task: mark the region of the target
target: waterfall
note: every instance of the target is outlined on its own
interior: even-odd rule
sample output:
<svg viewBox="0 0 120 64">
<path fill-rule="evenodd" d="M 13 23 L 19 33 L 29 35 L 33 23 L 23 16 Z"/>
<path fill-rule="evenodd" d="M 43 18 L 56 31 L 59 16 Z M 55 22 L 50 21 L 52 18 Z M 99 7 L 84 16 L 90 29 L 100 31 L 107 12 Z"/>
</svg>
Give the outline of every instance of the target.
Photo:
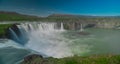
<svg viewBox="0 0 120 64">
<path fill-rule="evenodd" d="M 17 25 L 17 28 L 20 30 L 14 30 L 13 28 L 9 28 L 9 32 L 10 38 L 11 39 L 19 43 L 20 44 L 24 45 L 28 40 L 28 37 L 26 32 L 24 28 L 23 28 L 19 25 Z"/>
<path fill-rule="evenodd" d="M 44 22 L 42 23 L 29 23 L 31 24 L 27 23 L 29 24 L 25 23 L 21 24 L 22 29 L 23 28 L 28 32 L 29 31 L 33 31 L 40 30 L 40 32 L 49 32 L 47 31 L 52 32 L 57 32 L 58 31 L 59 32 L 64 30 L 64 27 L 62 22 L 59 30 L 59 28 L 55 28 L 60 26 L 56 25 L 59 23 L 50 23 Z"/>
<path fill-rule="evenodd" d="M 20 36 L 17 35 L 14 31 L 15 30 L 10 29 L 11 34 L 14 34 L 12 35 L 15 41 L 20 42 L 26 42 L 28 43 L 24 44 L 24 46 L 35 51 L 40 52 L 38 53 L 43 53 L 48 56 L 53 56 L 51 57 L 59 58 L 73 55 L 70 50 L 67 43 L 64 41 L 65 39 L 61 33 L 64 32 L 64 28 L 63 23 L 56 23 L 52 22 L 54 23 L 40 22 L 42 23 L 22 23 L 19 25 L 17 25 L 18 28 L 20 32 Z M 28 41 L 23 41 L 26 40 L 26 39 L 28 36 Z"/>
<path fill-rule="evenodd" d="M 64 27 L 62 22 L 61 25 L 61 31 L 64 31 Z"/>
<path fill-rule="evenodd" d="M 63 23 L 61 23 L 61 26 L 58 26 L 57 23 L 46 23 L 46 22 L 43 22 L 43 23 L 21 23 L 20 25 L 17 25 L 18 30 L 16 31 L 14 29 L 11 28 L 9 28 L 10 34 L 11 36 L 10 36 L 12 40 L 16 41 L 16 42 L 19 42 L 19 43 L 24 45 L 29 40 L 29 37 L 30 37 L 31 33 L 33 33 L 33 32 L 35 33 L 35 32 L 38 32 L 42 34 L 49 34 L 50 35 L 51 33 L 55 33 L 55 32 L 63 32 L 64 31 Z M 56 28 L 56 27 L 59 27 L 59 28 Z M 59 29 L 59 28 L 61 28 Z M 14 27 L 13 28 L 14 28 Z M 15 28 L 16 29 L 16 28 Z M 18 33 L 19 33 L 19 34 Z"/>
<path fill-rule="evenodd" d="M 50 56 L 56 58 L 61 58 L 75 55 L 76 54 L 82 54 L 86 52 L 88 52 L 88 50 L 85 50 L 87 49 L 87 45 L 84 47 L 81 46 L 85 46 L 82 44 L 76 47 L 78 47 L 79 47 L 80 52 L 78 52 L 73 49 L 71 51 L 71 44 L 74 44 L 74 39 L 70 39 L 68 38 L 73 36 L 74 38 L 73 34 L 72 36 L 68 36 L 72 34 L 69 34 L 65 35 L 66 32 L 70 32 L 65 29 L 64 30 L 64 26 L 67 26 L 67 24 L 60 22 L 62 23 L 52 22 L 37 22 L 35 23 L 22 23 L 18 25 L 17 24 L 17 29 L 16 31 L 16 26 L 9 29 L 11 35 L 13 40 L 21 44 L 29 49 L 33 50 L 43 55 L 43 54 L 47 56 Z M 77 24 L 77 27 L 73 27 L 76 28 L 81 27 L 77 30 L 83 31 L 83 26 L 82 24 L 78 26 Z M 84 50 L 82 50 L 82 48 L 86 49 Z M 77 49 L 75 46 L 74 48 Z"/>
<path fill-rule="evenodd" d="M 83 27 L 83 23 L 82 25 L 81 23 L 80 32 L 84 31 Z"/>
<path fill-rule="evenodd" d="M 11 38 L 15 41 L 19 42 L 20 41 L 19 38 L 15 32 L 10 28 L 9 29 Z"/>
</svg>

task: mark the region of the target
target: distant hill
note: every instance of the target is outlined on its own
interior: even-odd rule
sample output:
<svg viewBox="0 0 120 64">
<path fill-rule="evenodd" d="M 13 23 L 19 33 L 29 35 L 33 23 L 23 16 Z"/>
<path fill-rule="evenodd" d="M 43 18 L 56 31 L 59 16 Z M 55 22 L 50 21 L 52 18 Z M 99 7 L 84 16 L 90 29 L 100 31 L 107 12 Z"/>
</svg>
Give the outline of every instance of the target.
<svg viewBox="0 0 120 64">
<path fill-rule="evenodd" d="M 66 14 L 54 14 L 47 16 L 50 17 L 67 17 L 71 18 L 69 17 L 74 18 L 84 18 L 82 17 L 87 18 L 120 18 L 120 16 L 94 16 L 90 15 L 92 16 L 88 15 L 78 15 Z"/>
<path fill-rule="evenodd" d="M 66 14 L 53 14 L 47 17 L 75 17 L 73 18 L 78 17 L 91 17 L 93 16 L 89 16 L 85 15 L 87 16 L 83 15 L 78 15 Z"/>
<path fill-rule="evenodd" d="M 102 21 L 120 21 L 120 16 L 94 16 L 82 15 L 78 15 L 64 14 L 54 14 L 50 15 L 47 17 L 41 17 L 29 15 L 21 14 L 16 12 L 12 12 L 0 11 L 0 21 L 60 21 L 64 22 L 68 21 L 66 22 L 70 21 L 73 22 L 78 21 L 82 22 L 81 21 L 87 22 Z"/>
<path fill-rule="evenodd" d="M 97 22 L 101 21 L 105 22 L 112 21 L 120 22 L 120 16 L 96 16 L 82 15 L 77 15 L 63 14 L 53 14 L 49 16 L 48 17 L 48 18 L 58 21 L 70 21 L 74 22 L 72 21 L 85 22 L 96 22 L 97 20 Z"/>
<path fill-rule="evenodd" d="M 0 11 L 0 21 L 10 21 L 8 20 L 12 21 L 16 21 L 27 20 L 38 20 L 42 18 L 40 17 L 34 16 L 21 14 L 14 12 L 12 12 Z"/>
</svg>

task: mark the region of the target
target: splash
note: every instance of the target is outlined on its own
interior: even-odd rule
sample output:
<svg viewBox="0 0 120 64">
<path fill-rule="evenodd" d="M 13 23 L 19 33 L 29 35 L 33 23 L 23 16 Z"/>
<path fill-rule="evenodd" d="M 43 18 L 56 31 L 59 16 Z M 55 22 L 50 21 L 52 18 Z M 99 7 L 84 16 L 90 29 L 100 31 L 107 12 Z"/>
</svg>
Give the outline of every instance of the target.
<svg viewBox="0 0 120 64">
<path fill-rule="evenodd" d="M 25 36 L 24 38 L 21 38 L 19 39 L 18 35 L 17 37 L 16 35 L 13 31 L 12 29 L 11 31 L 13 35 L 14 33 L 14 38 L 16 38 L 18 40 L 23 42 L 24 39 L 26 37 L 25 35 L 27 34 L 28 39 L 29 39 L 27 43 L 23 45 L 26 47 L 33 50 L 46 55 L 52 57 L 57 58 L 61 58 L 75 55 L 76 54 L 84 54 L 82 53 L 86 52 L 86 48 L 88 48 L 88 46 L 86 45 L 75 45 L 74 47 L 74 38 L 73 40 L 71 39 L 66 38 L 63 33 L 67 31 L 67 30 L 64 29 L 64 26 L 62 22 L 60 23 L 42 22 L 40 23 L 22 23 L 19 25 L 17 25 L 18 27 L 21 34 L 21 35 Z M 22 31 L 25 33 L 21 33 Z M 88 49 L 87 51 L 89 51 Z"/>
<path fill-rule="evenodd" d="M 25 46 L 40 53 L 44 53 L 45 55 L 50 56 L 57 58 L 60 58 L 69 56 L 73 55 L 69 49 L 68 44 L 64 41 L 64 37 L 60 34 L 65 31 L 63 26 L 63 22 L 62 24 L 61 22 L 59 26 L 57 23 L 40 23 L 38 24 L 35 23 L 31 24 L 23 24 L 19 25 L 20 28 L 20 26 L 26 30 L 27 33 L 28 31 L 29 36 L 29 40 L 27 44 Z"/>
</svg>

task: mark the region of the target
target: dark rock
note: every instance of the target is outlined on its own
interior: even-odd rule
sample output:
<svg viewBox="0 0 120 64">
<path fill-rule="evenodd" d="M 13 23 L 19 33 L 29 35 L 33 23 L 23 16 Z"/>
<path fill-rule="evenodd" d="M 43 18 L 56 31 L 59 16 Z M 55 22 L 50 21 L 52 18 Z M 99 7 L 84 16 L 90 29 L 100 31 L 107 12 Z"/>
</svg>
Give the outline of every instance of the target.
<svg viewBox="0 0 120 64">
<path fill-rule="evenodd" d="M 20 31 L 18 27 L 17 28 L 17 24 L 13 24 L 11 28 L 13 30 L 14 30 L 15 33 L 19 36 L 20 35 Z"/>
<path fill-rule="evenodd" d="M 83 28 L 92 28 L 96 26 L 95 24 L 88 24 Z"/>
<path fill-rule="evenodd" d="M 8 39 L 12 39 L 12 37 L 11 33 L 9 29 L 11 28 L 16 34 L 18 37 L 20 34 L 20 32 L 18 26 L 17 28 L 17 24 L 13 24 L 11 27 L 7 28 L 6 33 L 6 35 Z"/>
<path fill-rule="evenodd" d="M 43 60 L 43 57 L 41 55 L 35 54 L 31 54 L 33 55 L 30 55 L 24 58 L 24 62 L 23 60 L 24 63 L 31 62 L 35 59 L 37 58 L 42 59 L 39 61 Z"/>
</svg>

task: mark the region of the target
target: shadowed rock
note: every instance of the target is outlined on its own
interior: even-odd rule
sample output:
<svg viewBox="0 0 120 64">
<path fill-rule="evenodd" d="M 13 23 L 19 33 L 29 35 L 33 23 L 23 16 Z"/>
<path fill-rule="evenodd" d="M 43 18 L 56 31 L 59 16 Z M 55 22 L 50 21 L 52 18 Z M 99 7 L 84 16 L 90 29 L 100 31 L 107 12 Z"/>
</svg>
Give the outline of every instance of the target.
<svg viewBox="0 0 120 64">
<path fill-rule="evenodd" d="M 24 58 L 24 62 L 23 60 L 22 64 L 26 63 L 31 64 L 43 64 L 44 60 L 42 56 L 41 55 L 33 54 L 31 55 L 30 55 Z"/>
</svg>

